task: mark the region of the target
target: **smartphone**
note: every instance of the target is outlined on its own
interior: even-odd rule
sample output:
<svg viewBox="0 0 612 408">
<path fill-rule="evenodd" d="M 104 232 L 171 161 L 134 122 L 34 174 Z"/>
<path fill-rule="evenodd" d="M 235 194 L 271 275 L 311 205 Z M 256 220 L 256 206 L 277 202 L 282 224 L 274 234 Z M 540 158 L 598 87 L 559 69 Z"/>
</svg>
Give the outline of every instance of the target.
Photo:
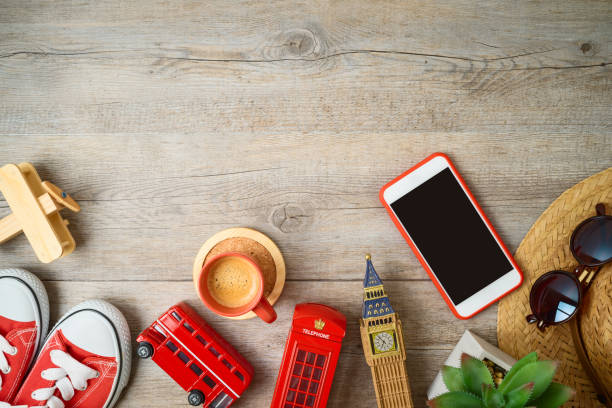
<svg viewBox="0 0 612 408">
<path fill-rule="evenodd" d="M 435 153 L 385 185 L 380 191 L 379 197 L 397 227 L 412 249 L 455 316 L 461 319 L 469 319 L 522 284 L 523 275 L 513 258 L 448 157 L 441 153 Z"/>
</svg>

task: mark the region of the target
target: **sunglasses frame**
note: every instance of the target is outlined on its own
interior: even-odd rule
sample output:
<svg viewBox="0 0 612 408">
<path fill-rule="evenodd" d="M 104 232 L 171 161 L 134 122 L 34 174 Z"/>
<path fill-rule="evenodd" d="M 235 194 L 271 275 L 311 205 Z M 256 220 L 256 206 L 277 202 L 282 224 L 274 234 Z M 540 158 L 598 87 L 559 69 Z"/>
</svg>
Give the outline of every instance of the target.
<svg viewBox="0 0 612 408">
<path fill-rule="evenodd" d="M 534 304 L 535 300 L 534 289 L 542 281 L 552 275 L 564 275 L 570 277 L 575 283 L 578 290 L 578 294 L 577 305 L 571 315 L 562 321 L 556 322 L 547 322 L 535 313 L 531 314 L 526 317 L 528 324 L 537 323 L 537 326 L 540 331 L 544 331 L 546 327 L 559 325 L 567 322 L 575 316 L 580 308 L 585 290 L 582 283 L 579 278 L 581 268 L 580 266 L 575 269 L 574 274 L 563 270 L 556 270 L 550 271 L 540 276 L 532 286 L 530 293 L 530 306 L 533 313 L 534 309 Z"/>
<path fill-rule="evenodd" d="M 530 308 L 534 311 L 533 302 L 533 288 L 544 278 L 553 274 L 563 274 L 572 278 L 577 285 L 579 295 L 576 307 L 572 315 L 563 321 L 548 323 L 541 319 L 534 313 L 526 317 L 528 323 L 537 323 L 537 327 L 543 332 L 547 326 L 554 326 L 569 322 L 570 330 L 575 349 L 582 366 L 593 385 L 597 393 L 597 399 L 608 408 L 612 408 L 612 396 L 603 384 L 589 359 L 580 330 L 580 317 L 578 312 L 581 306 L 584 297 L 593 280 L 603 265 L 612 262 L 612 258 L 596 263 L 586 263 L 579 259 L 573 247 L 573 243 L 577 232 L 586 224 L 593 221 L 607 219 L 612 220 L 612 216 L 605 214 L 605 208 L 603 202 L 596 205 L 596 216 L 590 217 L 581 222 L 574 230 L 570 239 L 570 249 L 574 257 L 580 264 L 575 268 L 573 273 L 562 270 L 558 270 L 550 271 L 540 276 L 532 286 L 530 293 Z"/>
<path fill-rule="evenodd" d="M 612 261 L 612 257 L 604 261 L 596 263 L 586 263 L 580 259 L 574 250 L 573 243 L 577 232 L 585 225 L 593 221 L 607 219 L 612 221 L 612 215 L 605 215 L 605 208 L 603 203 L 598 203 L 595 208 L 597 215 L 588 218 L 584 220 L 576 227 L 572 233 L 570 240 L 570 249 L 574 257 L 580 264 L 580 266 L 587 267 L 593 267 L 602 266 Z"/>
<path fill-rule="evenodd" d="M 577 315 L 582 303 L 583 299 L 593 280 L 603 265 L 612 262 L 612 257 L 601 262 L 591 263 L 586 263 L 577 255 L 573 244 L 577 233 L 582 227 L 591 222 L 601 220 L 612 220 L 612 215 L 605 215 L 605 207 L 603 203 L 598 203 L 595 207 L 597 215 L 588 218 L 582 221 L 573 231 L 570 240 L 570 249 L 574 257 L 579 263 L 572 273 L 562 270 L 556 270 L 550 271 L 540 276 L 534 283 L 530 291 L 530 307 L 533 313 L 527 316 L 526 319 L 529 324 L 536 323 L 539 330 L 544 331 L 546 327 L 559 325 L 567 322 Z M 578 288 L 579 296 L 576 308 L 570 317 L 564 320 L 557 322 L 548 322 L 542 319 L 534 310 L 534 289 L 539 282 L 552 274 L 564 274 L 573 278 Z"/>
</svg>

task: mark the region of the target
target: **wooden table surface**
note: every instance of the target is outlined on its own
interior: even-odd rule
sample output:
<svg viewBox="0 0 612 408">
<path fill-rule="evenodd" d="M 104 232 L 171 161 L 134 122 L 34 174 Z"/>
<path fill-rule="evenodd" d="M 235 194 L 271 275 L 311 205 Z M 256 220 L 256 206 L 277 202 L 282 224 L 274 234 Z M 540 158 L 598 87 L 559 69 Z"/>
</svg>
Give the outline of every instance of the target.
<svg viewBox="0 0 612 408">
<path fill-rule="evenodd" d="M 404 325 L 409 370 L 416 406 L 423 407 L 428 384 L 466 328 L 496 343 L 496 306 L 465 322 L 454 318 L 379 203 L 377 193 L 384 183 L 434 151 L 448 152 L 512 252 L 537 217 L 559 194 L 582 179 L 612 165 L 612 4 L 608 1 L 404 1 L 141 1 L 41 1 L 1 0 L 0 5 L 0 163 L 31 161 L 42 176 L 69 191 L 84 209 L 78 214 L 66 214 L 78 246 L 72 255 L 47 265 L 39 263 L 23 235 L 0 246 L 0 267 L 26 267 L 44 280 L 50 295 L 53 320 L 79 301 L 98 296 L 114 303 L 126 314 L 134 336 L 172 303 L 186 299 L 255 365 L 255 381 L 236 407 L 269 407 L 294 304 L 307 301 L 329 304 L 345 313 L 350 323 L 328 407 L 372 407 L 375 403 L 369 370 L 362 355 L 358 329 L 365 252 L 369 252 Z M 269 235 L 282 248 L 288 268 L 287 284 L 277 307 L 279 320 L 270 326 L 256 320 L 234 322 L 215 316 L 199 303 L 191 282 L 191 265 L 201 244 L 215 232 L 233 226 L 251 226 Z M 118 407 L 186 406 L 186 394 L 151 362 L 135 361 L 129 387 Z M 456 261 L 458 273 L 470 273 L 474 257 Z M 5 201 L 0 201 L 0 216 L 9 212 Z"/>
</svg>

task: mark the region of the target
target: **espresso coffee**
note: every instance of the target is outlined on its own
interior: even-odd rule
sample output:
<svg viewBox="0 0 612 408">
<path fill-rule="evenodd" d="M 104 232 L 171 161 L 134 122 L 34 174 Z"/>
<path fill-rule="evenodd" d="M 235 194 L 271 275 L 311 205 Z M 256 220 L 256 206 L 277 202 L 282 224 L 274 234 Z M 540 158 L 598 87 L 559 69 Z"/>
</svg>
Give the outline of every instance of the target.
<svg viewBox="0 0 612 408">
<path fill-rule="evenodd" d="M 229 256 L 216 261 L 209 272 L 207 281 L 208 291 L 214 300 L 220 305 L 227 308 L 238 308 L 249 304 L 257 296 L 261 282 L 257 270 L 247 261 L 239 257 Z"/>
</svg>

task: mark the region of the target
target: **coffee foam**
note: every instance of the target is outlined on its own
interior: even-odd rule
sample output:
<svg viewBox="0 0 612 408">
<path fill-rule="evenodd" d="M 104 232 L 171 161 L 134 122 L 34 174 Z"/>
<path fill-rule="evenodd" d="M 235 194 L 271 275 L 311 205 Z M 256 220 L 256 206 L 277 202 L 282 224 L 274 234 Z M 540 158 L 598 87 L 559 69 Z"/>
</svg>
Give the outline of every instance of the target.
<svg viewBox="0 0 612 408">
<path fill-rule="evenodd" d="M 214 300 L 222 306 L 229 308 L 238 308 L 247 305 L 257 296 L 260 285 L 260 280 L 257 272 L 252 265 L 245 260 L 238 257 L 228 257 L 217 260 L 209 272 L 207 280 L 208 291 Z"/>
</svg>

